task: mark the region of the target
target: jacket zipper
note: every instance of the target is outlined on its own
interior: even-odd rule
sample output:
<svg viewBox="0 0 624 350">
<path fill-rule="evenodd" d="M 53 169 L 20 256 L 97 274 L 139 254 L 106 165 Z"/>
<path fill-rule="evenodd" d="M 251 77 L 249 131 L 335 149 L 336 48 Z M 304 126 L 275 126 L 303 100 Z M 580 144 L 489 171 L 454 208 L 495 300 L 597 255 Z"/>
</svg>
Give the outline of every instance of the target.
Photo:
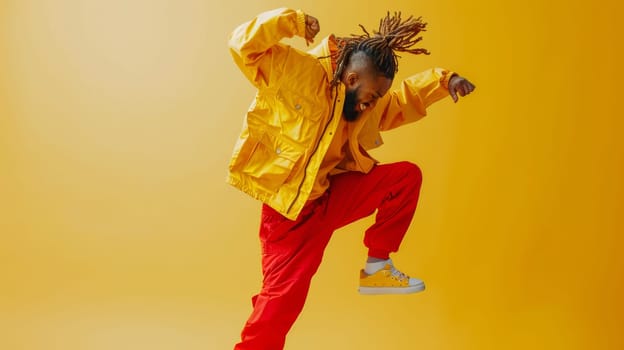
<svg viewBox="0 0 624 350">
<path fill-rule="evenodd" d="M 290 212 L 293 206 L 299 197 L 301 193 L 301 189 L 304 183 L 307 176 L 307 170 L 311 160 L 316 153 L 325 134 L 329 125 L 332 121 L 335 115 L 336 102 L 338 98 L 338 90 L 339 89 L 335 88 L 335 92 L 336 91 L 332 106 L 332 112 L 330 117 L 327 123 L 326 123 L 313 151 L 308 159 L 304 168 L 304 174 L 303 178 L 298 187 L 296 195 L 288 207 L 286 213 Z"/>
</svg>

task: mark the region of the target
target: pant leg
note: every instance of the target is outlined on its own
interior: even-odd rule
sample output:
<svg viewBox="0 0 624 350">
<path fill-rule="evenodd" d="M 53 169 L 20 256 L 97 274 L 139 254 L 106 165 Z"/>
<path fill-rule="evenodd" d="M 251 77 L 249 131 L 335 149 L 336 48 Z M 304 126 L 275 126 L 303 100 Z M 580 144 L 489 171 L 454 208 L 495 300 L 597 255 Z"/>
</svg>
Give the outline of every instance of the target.
<svg viewBox="0 0 624 350">
<path fill-rule="evenodd" d="M 285 218 L 266 205 L 264 206 L 260 231 L 262 250 L 263 285 L 260 293 L 252 298 L 253 310 L 241 334 L 241 342 L 235 346 L 235 350 L 283 350 L 286 336 L 302 309 L 307 296 L 311 280 L 321 262 L 324 250 L 333 232 L 332 228 L 323 224 L 322 214 L 325 212 L 326 198 L 322 197 L 306 206 L 297 220 L 292 221 Z"/>
<path fill-rule="evenodd" d="M 369 255 L 384 258 L 391 252 L 397 251 L 415 210 L 422 178 L 419 168 L 412 163 L 404 162 L 377 166 L 368 174 L 349 172 L 332 177 L 330 189 L 326 195 L 306 206 L 296 221 L 287 220 L 267 206 L 263 206 L 263 211 L 260 235 L 263 247 L 262 265 L 264 278 L 261 292 L 252 298 L 254 309 L 242 332 L 241 342 L 236 345 L 235 350 L 283 350 L 286 335 L 302 309 L 306 298 L 311 279 L 320 264 L 324 250 L 334 230 L 378 211 L 376 223 L 367 230 L 364 241 L 369 250 Z"/>
<path fill-rule="evenodd" d="M 338 228 L 364 217 L 371 215 L 377 210 L 375 222 L 365 233 L 364 243 L 368 250 L 369 256 L 387 259 L 390 253 L 398 251 L 401 242 L 410 224 L 417 206 L 422 180 L 422 173 L 417 165 L 407 162 L 376 165 L 368 174 L 349 172 L 333 176 L 330 181 L 328 211 L 333 219 L 339 220 L 331 226 Z"/>
</svg>

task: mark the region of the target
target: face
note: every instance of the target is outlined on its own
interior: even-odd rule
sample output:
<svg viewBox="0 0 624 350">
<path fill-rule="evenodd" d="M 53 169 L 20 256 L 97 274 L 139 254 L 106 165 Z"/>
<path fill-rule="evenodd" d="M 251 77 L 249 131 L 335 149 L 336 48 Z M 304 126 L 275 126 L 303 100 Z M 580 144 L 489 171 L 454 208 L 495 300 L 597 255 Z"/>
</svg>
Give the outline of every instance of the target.
<svg viewBox="0 0 624 350">
<path fill-rule="evenodd" d="M 348 74 L 345 80 L 346 88 L 346 92 L 343 110 L 343 117 L 348 121 L 354 121 L 366 110 L 374 108 L 378 99 L 385 95 L 391 86 L 392 80 L 380 75 L 368 74 L 358 74 L 353 72 Z"/>
</svg>

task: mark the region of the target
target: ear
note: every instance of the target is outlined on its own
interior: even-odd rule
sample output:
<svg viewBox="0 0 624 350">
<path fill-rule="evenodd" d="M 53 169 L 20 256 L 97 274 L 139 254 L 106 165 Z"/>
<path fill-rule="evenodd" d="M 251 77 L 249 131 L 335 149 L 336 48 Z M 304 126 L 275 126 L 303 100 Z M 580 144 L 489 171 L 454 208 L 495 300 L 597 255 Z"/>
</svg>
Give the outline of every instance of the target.
<svg viewBox="0 0 624 350">
<path fill-rule="evenodd" d="M 354 88 L 357 83 L 359 79 L 359 75 L 356 72 L 352 71 L 350 72 L 348 72 L 345 77 L 344 82 L 347 88 Z"/>
</svg>

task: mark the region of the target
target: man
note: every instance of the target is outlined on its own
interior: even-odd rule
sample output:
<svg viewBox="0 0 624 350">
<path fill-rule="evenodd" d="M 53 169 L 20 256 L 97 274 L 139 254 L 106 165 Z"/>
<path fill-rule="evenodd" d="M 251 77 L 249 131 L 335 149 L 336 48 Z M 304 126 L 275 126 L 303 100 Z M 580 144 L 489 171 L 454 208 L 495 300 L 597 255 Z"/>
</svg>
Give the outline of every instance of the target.
<svg viewBox="0 0 624 350">
<path fill-rule="evenodd" d="M 286 335 L 303 307 L 311 280 L 321 261 L 324 250 L 334 230 L 377 212 L 375 223 L 365 232 L 364 243 L 368 249 L 368 259 L 360 275 L 359 292 L 363 294 L 397 294 L 418 292 L 424 290 L 424 283 L 397 270 L 388 255 L 397 251 L 415 211 L 421 184 L 421 172 L 416 165 L 406 162 L 379 165 L 366 151 L 382 144 L 379 132 L 418 120 L 426 115 L 426 106 L 449 95 L 455 100 L 473 91 L 474 85 L 453 72 L 438 68 L 429 70 L 406 79 L 398 90 L 389 92 L 397 69 L 397 52 L 428 54 L 427 50 L 411 47 L 421 39 L 417 34 L 427 26 L 418 18 L 401 19 L 400 14 L 388 15 L 382 20 L 378 31 L 357 36 L 342 38 L 329 36 L 309 54 L 279 42 L 286 37 L 300 36 L 311 43 L 320 29 L 318 20 L 297 10 L 278 9 L 263 13 L 234 30 L 229 41 L 230 49 L 237 66 L 259 91 L 247 114 L 229 166 L 228 182 L 263 203 L 260 233 L 262 252 L 263 285 L 260 293 L 252 298 L 253 311 L 244 328 L 236 350 L 270 350 L 283 349 Z"/>
</svg>

